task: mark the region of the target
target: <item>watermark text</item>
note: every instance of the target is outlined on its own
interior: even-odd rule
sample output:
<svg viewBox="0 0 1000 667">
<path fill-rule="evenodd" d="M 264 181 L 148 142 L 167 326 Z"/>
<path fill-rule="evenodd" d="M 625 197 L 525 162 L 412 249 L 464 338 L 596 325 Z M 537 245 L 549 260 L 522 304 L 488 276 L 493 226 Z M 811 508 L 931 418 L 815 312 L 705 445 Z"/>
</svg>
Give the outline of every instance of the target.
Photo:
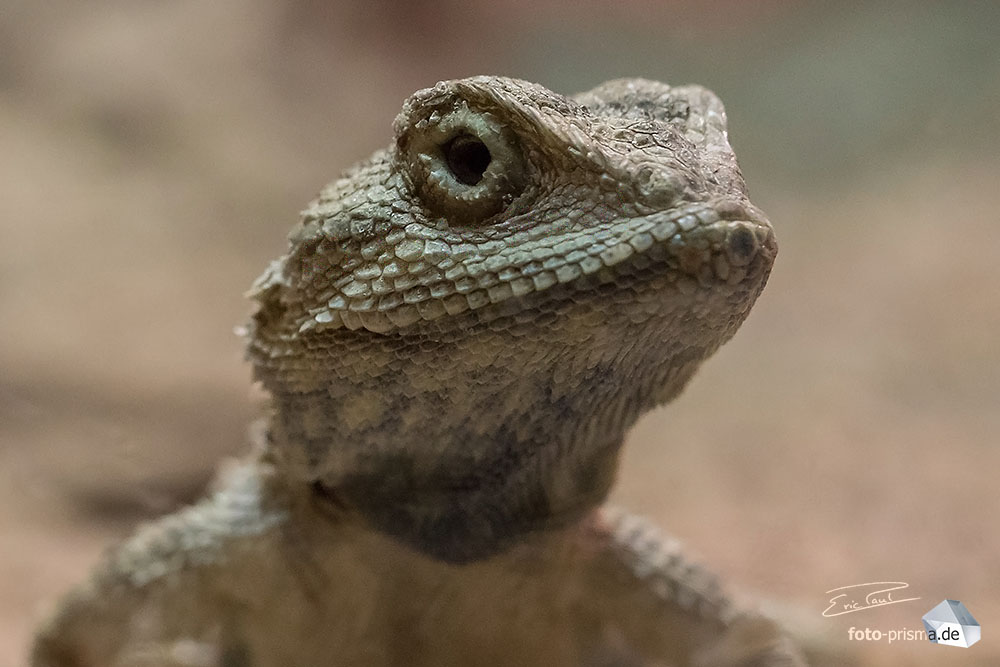
<svg viewBox="0 0 1000 667">
<path fill-rule="evenodd" d="M 898 592 L 910 587 L 907 582 L 870 582 L 840 587 L 829 590 L 826 594 L 836 593 L 829 600 L 829 606 L 821 613 L 825 617 L 832 617 L 860 611 L 867 609 L 910 601 L 919 600 L 919 597 L 898 597 L 904 594 Z"/>
</svg>

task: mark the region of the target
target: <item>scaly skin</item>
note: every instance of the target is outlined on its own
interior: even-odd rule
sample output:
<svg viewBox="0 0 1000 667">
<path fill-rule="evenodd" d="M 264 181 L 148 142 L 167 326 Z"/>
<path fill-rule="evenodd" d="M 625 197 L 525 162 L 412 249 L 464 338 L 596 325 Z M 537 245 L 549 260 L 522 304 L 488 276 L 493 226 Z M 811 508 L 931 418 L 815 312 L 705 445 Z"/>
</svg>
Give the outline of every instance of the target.
<svg viewBox="0 0 1000 667">
<path fill-rule="evenodd" d="M 770 224 L 751 203 L 726 136 L 724 107 L 711 92 L 696 86 L 675 88 L 639 79 L 613 81 L 569 99 L 527 82 L 480 76 L 440 84 L 410 97 L 395 122 L 395 141 L 324 189 L 291 236 L 290 251 L 267 270 L 251 291 L 259 306 L 247 330 L 249 358 L 274 404 L 257 458 L 233 472 L 216 496 L 144 529 L 112 555 L 88 585 L 72 596 L 36 642 L 35 665 L 669 664 L 797 665 L 799 659 L 770 622 L 735 610 L 702 571 L 686 563 L 672 546 L 629 517 L 596 509 L 610 489 L 624 432 L 643 412 L 676 396 L 701 363 L 736 331 L 763 287 L 777 250 Z"/>
</svg>

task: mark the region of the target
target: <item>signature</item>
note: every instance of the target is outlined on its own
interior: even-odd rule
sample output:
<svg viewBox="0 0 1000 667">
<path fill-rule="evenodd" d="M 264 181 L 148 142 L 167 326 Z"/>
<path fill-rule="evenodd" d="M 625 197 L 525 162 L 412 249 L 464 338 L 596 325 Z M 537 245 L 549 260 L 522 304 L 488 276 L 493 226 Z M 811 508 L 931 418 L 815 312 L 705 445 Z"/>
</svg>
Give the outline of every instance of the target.
<svg viewBox="0 0 1000 667">
<path fill-rule="evenodd" d="M 913 597 L 901 599 L 894 599 L 892 591 L 900 591 L 909 587 L 908 583 L 902 582 L 870 582 L 840 587 L 829 590 L 825 594 L 838 593 L 834 597 L 830 598 L 828 607 L 823 611 L 822 616 L 827 617 L 832 617 L 872 608 L 916 600 L 920 597 Z"/>
</svg>

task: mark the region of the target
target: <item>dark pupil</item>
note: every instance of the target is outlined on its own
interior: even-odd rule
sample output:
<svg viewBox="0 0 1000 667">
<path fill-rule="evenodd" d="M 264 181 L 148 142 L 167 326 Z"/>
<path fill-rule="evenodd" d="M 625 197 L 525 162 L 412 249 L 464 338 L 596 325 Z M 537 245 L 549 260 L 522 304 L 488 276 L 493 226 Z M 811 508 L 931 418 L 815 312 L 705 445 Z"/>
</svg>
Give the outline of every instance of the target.
<svg viewBox="0 0 1000 667">
<path fill-rule="evenodd" d="M 479 183 L 491 161 L 491 155 L 485 144 L 475 137 L 468 135 L 459 135 L 449 141 L 443 148 L 445 159 L 450 170 L 457 180 L 463 184 L 472 186 Z"/>
</svg>

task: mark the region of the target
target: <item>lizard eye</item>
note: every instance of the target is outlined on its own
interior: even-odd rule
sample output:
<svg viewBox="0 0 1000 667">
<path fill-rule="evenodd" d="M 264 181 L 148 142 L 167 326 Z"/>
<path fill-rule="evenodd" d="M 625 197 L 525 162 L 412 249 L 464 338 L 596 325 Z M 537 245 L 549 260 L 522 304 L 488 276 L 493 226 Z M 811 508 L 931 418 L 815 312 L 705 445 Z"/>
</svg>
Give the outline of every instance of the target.
<svg viewBox="0 0 1000 667">
<path fill-rule="evenodd" d="M 448 141 L 443 147 L 443 154 L 448 167 L 454 177 L 463 184 L 470 186 L 475 186 L 481 181 L 491 161 L 492 157 L 487 146 L 475 136 L 462 134 Z"/>
<path fill-rule="evenodd" d="M 398 157 L 415 190 L 426 206 L 434 212 L 461 223 L 481 222 L 505 210 L 524 191 L 527 175 L 523 154 L 514 134 L 489 113 L 470 109 L 463 101 L 457 101 L 455 108 L 443 112 L 438 108 L 407 126 L 397 139 Z"/>
</svg>

